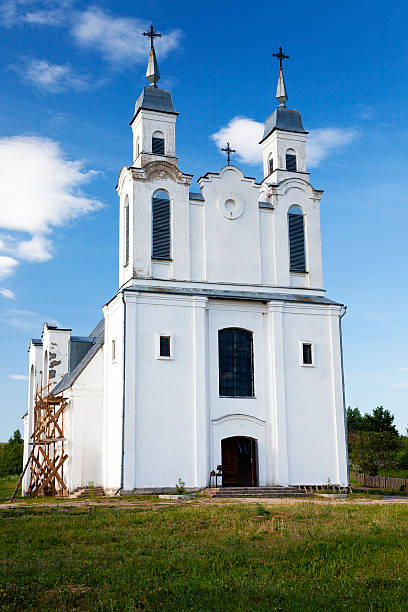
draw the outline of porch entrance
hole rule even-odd
[[[224,439],[221,441],[222,459],[222,481],[224,487],[243,486],[257,486],[257,464],[256,460],[257,448],[257,441],[253,438],[237,436]]]

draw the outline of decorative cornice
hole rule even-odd
[[[254,423],[258,425],[264,426],[266,423],[266,421],[254,416],[246,414],[237,413],[233,414],[229,414],[216,419],[212,419],[213,424],[220,424],[228,421],[237,420],[246,420]]]
[[[192,179],[192,175],[182,173],[175,165],[165,161],[151,161],[142,168],[129,167],[133,180],[148,181],[155,179],[160,179],[169,178],[176,182],[181,184],[190,185]]]

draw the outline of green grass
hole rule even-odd
[[[10,499],[14,491],[18,481],[20,475],[11,475],[13,476],[0,477],[0,501],[5,501]],[[21,486],[20,486],[16,499],[21,497]]]
[[[195,502],[162,508],[157,504],[150,509],[86,508],[50,509],[32,506],[0,510],[0,539],[1,561],[0,610],[98,610],[102,611],[165,610],[239,611],[252,610],[405,610],[408,597],[407,559],[408,531],[408,507],[399,504],[370,506],[315,504],[310,503],[269,505],[249,504],[201,505]]]

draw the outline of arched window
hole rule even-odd
[[[288,149],[286,153],[286,170],[295,172],[297,171],[297,167],[296,152],[294,149]]]
[[[136,141],[136,159],[139,155],[140,151],[140,145],[139,136]]]
[[[163,190],[158,190],[153,194],[152,203],[152,258],[167,260],[171,258],[171,222],[170,199],[168,193]]]
[[[129,235],[130,231],[129,224],[129,200],[127,194],[126,196],[124,206],[124,266],[127,266],[129,262]]]
[[[30,410],[33,406],[35,401],[35,374],[34,365],[31,365],[29,379],[29,406]]]
[[[271,156],[268,161],[269,171],[270,175],[272,173],[274,169],[273,164],[273,157]]]
[[[290,247],[290,271],[299,272],[306,272],[305,250],[304,217],[303,212],[299,206],[294,205],[289,208],[288,215],[289,247]]]
[[[254,397],[254,392],[253,341],[253,335],[250,331],[239,328],[226,328],[218,331],[219,373],[219,395],[222,397]]]
[[[155,155],[165,155],[165,143],[164,136],[161,132],[157,131],[153,133],[152,140],[152,153]]]

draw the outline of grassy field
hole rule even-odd
[[[19,478],[18,474],[13,476],[0,477],[0,502],[10,499],[14,491]],[[17,496],[19,499],[21,496],[21,486]]]
[[[0,510],[0,539],[1,561],[0,610],[218,610],[405,610],[408,598],[407,545],[408,508],[402,505],[328,505],[310,503],[269,505],[249,504],[201,505],[197,502],[186,505],[181,502],[175,506],[127,509],[117,508],[47,508],[31,506]]]

